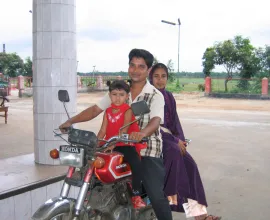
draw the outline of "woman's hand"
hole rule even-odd
[[[178,144],[181,154],[181,155],[185,155],[186,153],[186,146],[184,141],[180,140],[179,140]]]

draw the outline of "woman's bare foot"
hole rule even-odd
[[[172,195],[174,196],[169,196],[167,197],[169,201],[169,204],[172,205],[177,205],[178,204],[177,201],[177,195]]]
[[[207,215],[196,216],[195,219],[196,220],[221,220],[221,217],[219,216],[209,215],[205,214]]]

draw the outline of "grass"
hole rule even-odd
[[[202,78],[178,78],[173,82],[169,82],[166,87],[168,91],[176,93],[185,92],[192,92],[199,91],[198,87],[200,84],[204,84],[204,79]],[[176,82],[178,81],[179,83]],[[178,83],[178,87],[177,85]]]
[[[248,86],[246,89],[242,89],[237,86],[239,82],[239,80],[232,80],[227,83],[228,88],[228,92],[227,93],[234,93],[251,94],[260,94],[261,91],[255,89],[255,81],[249,81]],[[216,79],[212,79],[212,92],[214,92],[225,93],[225,83],[224,85],[225,80]]]
[[[204,78],[179,78],[175,80],[173,81],[175,82],[169,82],[167,85],[167,89],[172,92],[176,93],[187,92],[194,92],[203,91],[199,89],[200,85],[204,85]],[[228,92],[226,93],[235,93],[240,94],[238,93],[245,94],[260,94],[261,91],[255,88],[255,81],[249,81],[248,87],[245,89],[240,89],[237,85],[239,81],[240,80],[232,80],[227,83],[228,88]],[[212,79],[212,92],[223,93],[225,93],[225,79]]]

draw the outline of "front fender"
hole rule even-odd
[[[32,217],[33,220],[49,220],[53,217],[58,215],[62,213],[70,213],[70,212],[73,208],[76,200],[71,198],[65,198],[58,197],[47,200],[37,211],[36,211]]]

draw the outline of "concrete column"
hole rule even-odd
[[[21,99],[23,94],[24,88],[24,77],[21,75],[17,77],[18,87],[19,93],[18,91],[18,95]]]
[[[77,75],[77,90],[80,90],[82,88],[81,77],[82,76]]]
[[[211,77],[206,77],[205,80],[205,95],[209,95],[211,92]]]
[[[77,96],[76,57],[76,47],[75,0],[33,0],[33,70],[33,74],[34,126],[34,142],[35,162],[42,164],[59,164],[59,161],[50,159],[49,154],[50,150],[56,148],[65,143],[58,138],[54,137],[53,130],[59,127],[59,125],[67,119],[63,105],[58,99],[58,90],[63,89],[69,91],[70,101],[67,105],[67,109],[71,116],[76,113]]]
[[[262,96],[268,96],[268,78],[264,77],[262,80]]]

